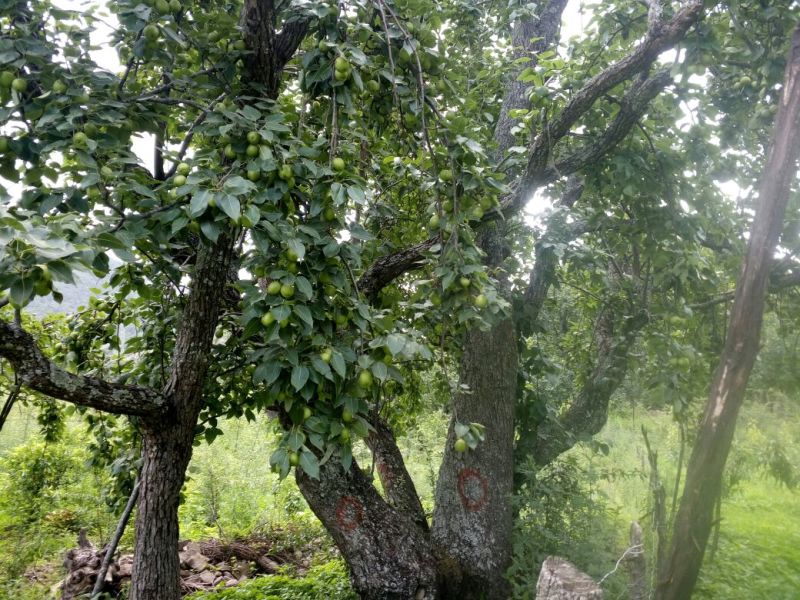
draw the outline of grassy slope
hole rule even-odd
[[[779,439],[786,445],[791,456],[797,458],[800,423],[796,412],[772,414],[760,407],[750,406],[745,409],[740,420],[731,460],[741,464],[746,478],[723,497],[722,523],[718,549],[713,560],[704,565],[695,598],[705,600],[797,600],[800,596],[800,489],[790,490],[763,474],[758,468],[767,439]],[[631,520],[639,520],[645,529],[649,529],[647,459],[639,427],[646,426],[653,447],[658,453],[659,468],[670,502],[677,461],[678,431],[668,414],[647,413],[623,417],[613,416],[600,436],[611,447],[608,456],[593,454],[584,448],[573,449],[597,479],[597,488],[606,501],[619,515],[619,552],[625,548],[627,527]],[[648,560],[653,557],[652,536],[648,535]],[[614,578],[625,578],[621,570]]]

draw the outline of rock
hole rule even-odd
[[[195,571],[201,571],[207,568],[209,564],[208,558],[203,555],[199,553],[195,553],[188,557],[185,562],[187,566],[191,569]]]
[[[122,555],[117,562],[117,571],[116,573],[119,578],[130,578],[132,572],[133,562],[133,555]]]
[[[210,571],[204,571],[199,574],[199,578],[202,583],[206,585],[212,585],[216,582],[217,576],[214,572]]]
[[[257,562],[262,569],[268,573],[274,573],[278,571],[281,565],[265,555],[259,558]]]
[[[239,579],[247,578],[250,574],[252,567],[251,563],[247,561],[237,561],[236,569],[235,567],[234,571]]]
[[[543,563],[537,585],[536,592],[536,600],[602,600],[603,595],[600,587],[592,578],[577,569],[574,565],[562,558],[550,556]]]

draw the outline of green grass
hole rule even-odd
[[[723,502],[721,531],[718,549],[713,559],[705,562],[695,598],[705,600],[729,599],[754,600],[796,600],[800,595],[800,495],[767,480],[747,481],[732,498]]]
[[[353,600],[357,598],[350,586],[346,568],[341,561],[332,561],[312,568],[304,577],[293,577],[281,574],[269,576],[258,577],[232,588],[192,594],[189,599],[196,600]]]
[[[722,520],[718,547],[712,561],[707,554],[694,598],[704,600],[797,600],[800,596],[800,489],[791,490],[765,473],[763,462],[770,443],[781,444],[794,465],[798,465],[798,444],[794,441],[800,439],[800,412],[789,404],[787,408],[773,412],[762,405],[746,406],[741,416],[726,476],[727,487],[722,504]],[[679,430],[668,413],[640,412],[634,416],[612,416],[599,438],[610,445],[607,457],[581,446],[572,450],[591,475],[595,497],[607,505],[616,518],[619,535],[615,553],[620,554],[626,547],[628,526],[631,520],[638,520],[646,531],[649,565],[654,555],[650,527],[649,466],[641,432],[642,424],[646,427],[653,449],[658,452],[659,471],[666,488],[668,505],[671,501],[676,470],[679,445]],[[611,587],[619,588],[626,575],[622,570],[606,580]],[[595,577],[602,575],[595,569],[588,570]],[[598,553],[607,552],[609,548],[597,548]]]

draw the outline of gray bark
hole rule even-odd
[[[297,484],[312,510],[331,535],[348,564],[354,589],[363,600],[432,600],[439,597],[437,567],[428,535],[411,517],[387,504],[355,462],[346,473],[337,458],[333,457],[320,467],[319,478],[314,480],[300,470],[295,471]]]
[[[452,404],[453,415],[448,432],[446,449],[437,484],[432,535],[438,550],[445,559],[443,563],[447,598],[507,598],[509,590],[504,574],[510,563],[513,516],[510,500],[513,484],[513,448],[517,358],[516,334],[511,320],[504,320],[489,331],[471,330],[465,338],[461,370],[461,383],[469,386],[469,390],[455,395]],[[461,453],[454,451],[455,436],[454,425],[456,420],[462,423],[478,422],[486,426],[485,439],[476,449]]]
[[[142,419],[143,459],[139,500],[137,507],[135,555],[130,596],[131,600],[176,600],[180,597],[178,553],[178,501],[185,474],[192,452],[195,425],[203,402],[202,389],[208,366],[208,359],[233,258],[233,245],[230,236],[222,235],[216,245],[200,248],[193,276],[192,285],[180,324],[168,381],[163,392],[169,403],[169,414],[164,418]]]

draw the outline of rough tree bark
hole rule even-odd
[[[504,574],[510,565],[513,516],[510,499],[514,483],[513,455],[517,390],[517,334],[513,317],[509,316],[488,331],[471,330],[465,336],[459,375],[460,385],[467,385],[467,390],[454,395],[446,445],[436,489],[432,534],[440,561],[444,597],[466,599],[475,598],[496,599],[508,597],[510,589]],[[518,122],[510,117],[512,111],[531,106],[526,83],[517,80],[520,69],[535,66],[537,54],[550,47],[557,41],[566,0],[551,0],[541,4],[538,16],[522,18],[515,23],[512,35],[515,59],[527,59],[527,63],[512,72],[506,85],[503,104],[494,135],[497,146],[495,154],[499,163],[516,142],[515,126]],[[483,225],[479,239],[489,268],[499,267],[507,256],[506,236],[507,224],[501,220]],[[461,454],[454,449],[456,422],[465,423],[476,422],[485,426],[485,439],[476,450]]]
[[[198,254],[191,289],[178,331],[169,378],[162,395],[169,401],[166,415],[142,420],[140,425],[143,439],[143,462],[135,531],[136,535],[134,564],[131,589],[131,600],[172,600],[180,597],[179,576],[180,570],[177,551],[178,539],[178,509],[179,495],[192,452],[195,426],[203,403],[202,389],[206,374],[210,350],[233,258],[233,242],[230,236],[224,234],[215,245],[201,248]]]
[[[759,188],[759,203],[751,228],[748,246],[737,285],[725,345],[712,382],[706,407],[688,465],[684,491],[674,525],[670,551],[660,570],[656,593],[656,600],[684,600],[691,597],[700,569],[713,521],[714,506],[720,491],[723,472],[749,376],[757,355],[761,331],[764,302],[772,263],[792,183],[796,180],[798,155],[800,151],[800,26],[792,37],[774,130]]]
[[[354,589],[364,600],[432,600],[439,597],[437,567],[427,531],[422,529],[408,514],[390,506],[378,493],[370,479],[366,477],[354,461],[349,471],[345,472],[340,463],[334,458],[320,467],[319,479],[312,479],[301,471],[296,471],[296,482],[313,511],[331,535],[348,564]]]
[[[507,318],[488,331],[472,330],[465,337],[460,380],[470,388],[456,395],[452,402],[452,417],[448,432],[446,448],[437,483],[432,534],[442,561],[442,574],[444,578],[444,598],[481,599],[508,598],[509,588],[504,574],[510,564],[513,517],[510,498],[513,487],[513,460],[514,414],[516,396],[517,342],[513,322]],[[463,423],[478,422],[485,425],[485,440],[475,449],[461,454],[454,450],[455,435],[454,426],[457,421]]]

